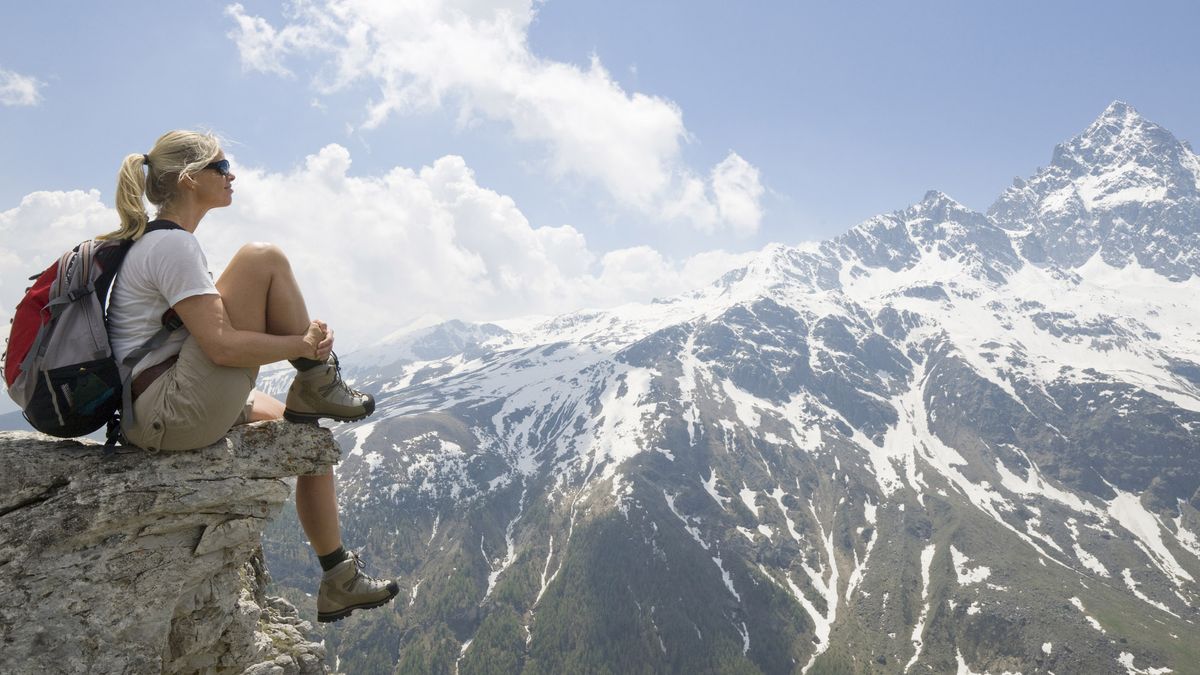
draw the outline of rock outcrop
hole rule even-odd
[[[222,441],[198,451],[154,454],[126,448],[105,459],[98,446],[22,432],[0,433],[0,655],[0,671],[7,673],[193,673],[198,672],[325,673],[323,646],[305,637],[311,627],[286,600],[266,597],[260,535],[267,521],[276,515],[291,493],[290,476],[326,473],[339,458],[339,449],[327,430],[281,422],[265,422],[235,428]]]

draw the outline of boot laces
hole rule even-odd
[[[351,588],[355,587],[359,583],[360,577],[367,585],[373,585],[381,583],[379,580],[362,571],[367,566],[359,551],[350,551],[348,557],[354,561],[355,568],[355,574],[348,583],[347,586]]]
[[[319,386],[318,390],[323,396],[327,396],[335,390],[340,389],[345,392],[348,396],[353,397],[362,396],[361,392],[351,388],[345,383],[341,375],[340,364],[336,354],[332,354],[332,366],[335,372],[333,380],[327,384]]]

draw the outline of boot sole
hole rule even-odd
[[[348,417],[325,413],[301,413],[285,409],[284,417],[287,421],[295,423],[315,425],[322,419],[329,419],[342,422],[349,422],[358,421],[364,419],[370,415],[372,411],[358,416]]]
[[[323,623],[337,622],[351,615],[354,610],[363,609],[373,609],[387,604],[393,600],[399,592],[399,588],[397,584],[389,584],[389,589],[390,595],[383,599],[377,601],[349,606],[335,612],[318,612],[318,622]]]

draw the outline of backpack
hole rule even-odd
[[[45,434],[66,438],[87,435],[108,423],[108,448],[117,444],[121,406],[131,412],[128,383],[123,381],[108,338],[106,310],[109,288],[134,241],[128,240],[89,240],[64,253],[59,260],[33,278],[14,315],[4,359],[4,376],[10,397],[22,408],[23,415],[34,428]],[[123,361],[130,369],[144,356],[163,343],[178,323],[167,324]],[[168,221],[155,221],[147,226],[146,231],[182,228]]]

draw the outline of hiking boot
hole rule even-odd
[[[376,579],[360,571],[365,566],[356,552],[349,552],[345,560],[323,574],[319,590],[317,602],[319,622],[331,622],[338,621],[348,616],[356,609],[369,609],[384,605],[397,595],[400,585],[394,580],[382,580]]]
[[[297,373],[287,395],[284,416],[288,421],[315,424],[321,417],[346,422],[363,419],[374,412],[375,404],[372,396],[352,389],[344,383],[341,377],[339,364],[335,354],[331,354],[324,364]]]

